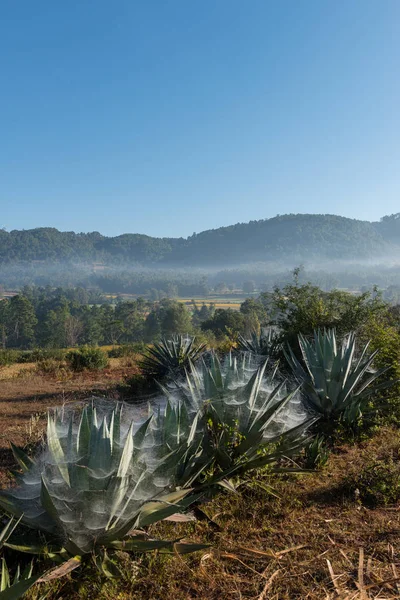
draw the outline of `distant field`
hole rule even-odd
[[[210,307],[210,304],[214,304],[216,309],[227,309],[238,310],[240,309],[240,305],[245,299],[245,297],[236,297],[210,296],[206,298],[178,298],[178,301],[185,304],[190,307],[193,299],[200,308],[203,304]]]
[[[206,297],[182,297],[175,299],[179,302],[183,303],[189,307],[192,305],[192,301],[193,299],[200,308],[203,303],[206,305],[214,304],[217,309],[225,309],[240,310],[240,304],[246,300],[249,296],[244,296],[235,295],[231,296],[225,295],[211,295]],[[138,297],[137,295],[123,294],[117,295],[124,298],[124,300],[134,300]],[[116,298],[117,294],[105,294],[106,298],[112,299]]]

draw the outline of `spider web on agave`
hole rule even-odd
[[[184,406],[192,423],[201,423],[202,446],[204,452],[209,454],[211,461],[217,462],[221,470],[226,470],[226,474],[234,475],[259,466],[275,463],[282,457],[293,455],[306,443],[307,430],[315,419],[310,419],[302,404],[298,388],[288,392],[286,381],[279,379],[276,365],[268,372],[269,360],[260,365],[257,359],[248,354],[237,357],[229,354],[222,363],[216,354],[211,354],[208,363],[204,359],[201,364],[193,365],[184,380],[176,381],[168,387],[161,387],[168,399],[168,404],[171,408]]]
[[[96,546],[113,547],[133,529],[137,529],[185,509],[195,498],[190,489],[176,489],[178,466],[182,456],[164,444],[159,427],[150,427],[153,416],[140,420],[133,420],[132,410],[123,405],[103,404],[94,400],[77,417],[73,412],[61,410],[48,415],[47,445],[36,459],[31,459],[19,449],[12,447],[22,471],[17,476],[17,487],[0,492],[0,505],[8,512],[22,518],[22,522],[31,528],[43,531],[72,555],[90,553]],[[171,431],[180,427],[170,419],[169,426]]]

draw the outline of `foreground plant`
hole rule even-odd
[[[356,348],[356,338],[354,333],[350,333],[338,347],[334,329],[314,332],[314,341],[309,341],[302,335],[298,336],[302,356],[305,367],[296,357],[291,348],[285,354],[287,360],[298,380],[302,385],[304,401],[308,409],[321,417],[322,421],[320,426],[330,430],[340,422],[346,427],[353,428],[357,425],[372,397],[378,389],[390,385],[386,383],[376,386],[372,386],[373,382],[388,369],[373,370],[372,365],[378,350],[368,355],[368,343],[364,346],[359,357],[355,358]]]
[[[16,600],[21,597],[27,590],[35,584],[40,577],[40,574],[37,575],[33,575],[33,561],[21,572],[20,566],[18,563],[13,576],[12,578],[4,555],[1,559],[0,600]],[[12,517],[5,524],[3,528],[0,532],[0,548],[2,548],[15,530],[19,523],[18,520],[16,523]]]
[[[167,377],[174,378],[180,375],[184,375],[185,370],[190,370],[192,364],[201,357],[205,350],[207,344],[196,344],[195,338],[181,336],[174,336],[170,339],[163,338],[160,342],[148,347],[147,352],[140,364],[144,375],[149,378],[154,378],[161,381]]]
[[[13,445],[13,450],[22,472],[17,475],[17,487],[0,492],[0,506],[9,514],[17,516],[34,533],[23,537],[13,534],[5,545],[17,550],[48,555],[75,568],[92,555],[97,556],[96,564],[106,575],[115,570],[107,552],[118,550],[144,552],[157,549],[184,552],[200,549],[205,545],[185,544],[178,541],[153,540],[142,528],[187,508],[197,497],[190,488],[175,490],[172,485],[179,457],[166,454],[164,462],[158,455],[153,436],[149,428],[152,416],[139,425],[123,423],[121,405],[100,413],[94,404],[84,408],[77,423],[72,413],[67,419],[60,412],[48,418],[47,449],[34,461]]]

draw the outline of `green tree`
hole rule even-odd
[[[164,299],[150,312],[146,319],[144,331],[145,331],[145,336],[148,341],[156,340],[161,336],[168,336],[176,334],[184,335],[192,332],[193,327],[190,313],[185,305],[176,301]]]
[[[218,337],[226,335],[235,335],[239,333],[241,334],[245,333],[245,318],[242,313],[229,308],[230,309],[216,309],[213,317],[205,321],[201,325],[201,329],[204,331],[211,331]]]
[[[8,339],[11,346],[23,348],[30,348],[34,344],[35,338],[35,328],[37,321],[33,305],[29,299],[21,295],[13,296],[9,302],[7,314],[8,314]]]

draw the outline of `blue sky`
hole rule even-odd
[[[186,236],[206,229],[293,212],[330,213],[371,220],[400,211],[400,0],[144,0],[67,0],[2,0],[0,7],[0,226],[9,230],[51,225],[62,230],[99,231],[110,236],[132,231],[160,236]]]

